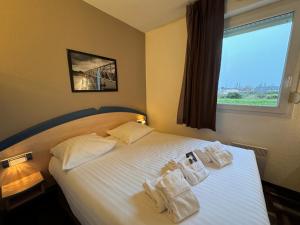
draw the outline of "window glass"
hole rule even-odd
[[[222,59],[218,91],[218,104],[240,105],[253,106],[275,107],[279,106],[281,88],[284,75],[287,55],[292,26],[293,13],[283,15],[270,18],[245,25],[225,30],[223,42]]]

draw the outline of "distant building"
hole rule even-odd
[[[223,86],[220,90],[220,94],[225,95],[227,95],[229,93],[238,93],[241,91],[239,89],[233,88],[223,88]]]
[[[262,94],[273,92],[279,92],[280,88],[279,86],[268,86],[264,85],[264,86],[261,85],[253,88],[249,87],[239,87],[231,88],[223,87],[219,88],[219,94],[223,95],[227,95],[229,93],[250,93],[250,92]]]

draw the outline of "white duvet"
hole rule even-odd
[[[68,202],[74,214],[83,225],[94,225],[98,224],[109,225],[127,225],[151,224],[155,225],[164,224],[173,224],[164,213],[160,214],[156,211],[150,199],[143,191],[142,185],[146,178],[151,179],[159,176],[160,170],[168,161],[207,143],[201,140],[155,132],[152,132],[133,144],[127,145],[120,145],[113,151],[67,172],[63,172],[61,162],[52,156],[49,166],[49,170],[63,191]],[[270,225],[268,218],[259,175],[253,151],[246,151],[232,146],[228,150],[232,153],[234,159],[232,164],[221,169],[209,168],[210,174],[207,179],[192,188],[200,203],[200,211],[179,224],[200,225]]]

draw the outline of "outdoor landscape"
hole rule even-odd
[[[280,89],[280,87],[278,86],[260,85],[254,88],[250,87],[240,87],[238,84],[236,87],[232,88],[223,87],[219,88],[218,93],[218,104],[244,105],[252,106],[256,106],[277,107]]]

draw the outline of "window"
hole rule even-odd
[[[264,107],[274,108],[279,107],[285,75],[285,68],[290,39],[292,28],[293,13],[286,14],[258,21],[250,24],[239,26],[234,28],[226,29],[224,33],[222,59],[218,92],[218,104],[229,105]]]

